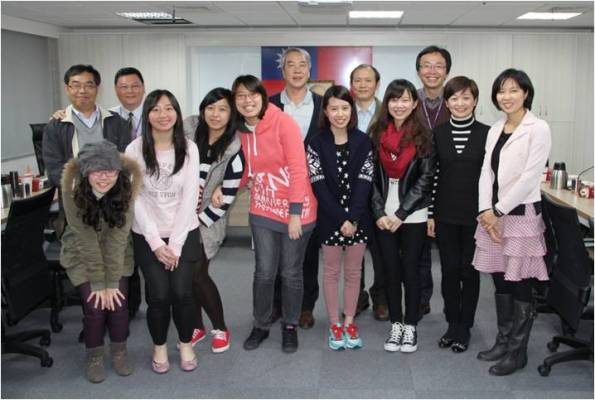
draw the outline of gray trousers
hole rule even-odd
[[[303,294],[303,262],[306,248],[311,232],[305,232],[299,240],[291,240],[287,234],[251,224],[251,228],[255,253],[255,268],[253,286],[253,305],[254,327],[262,329],[270,329],[276,276],[280,273],[282,285],[282,318],[283,324],[297,325],[301,310]]]

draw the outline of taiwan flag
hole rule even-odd
[[[330,46],[328,47],[299,47],[305,50],[310,54],[311,60],[310,80],[313,85],[318,81],[324,81],[324,83],[338,84],[349,88],[350,84],[349,77],[352,70],[357,66],[361,64],[372,64],[372,47]],[[285,85],[281,68],[281,56],[283,52],[287,47],[261,47],[261,78],[269,96],[273,95],[283,90]]]

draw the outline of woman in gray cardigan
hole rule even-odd
[[[197,264],[193,278],[193,289],[197,311],[195,327],[192,338],[193,346],[207,336],[202,317],[202,308],[204,308],[213,325],[212,352],[219,353],[228,350],[230,346],[230,334],[225,324],[221,299],[216,285],[208,274],[209,262],[216,254],[225,237],[227,222],[227,211],[235,199],[244,168],[244,160],[239,139],[236,134],[235,121],[235,112],[232,106],[231,93],[228,89],[216,88],[206,94],[199,107],[199,114],[186,118],[184,122],[185,133],[197,143],[200,156],[200,171],[199,175],[200,193],[197,211],[199,215],[202,250],[202,259]],[[217,206],[211,202],[214,192],[220,187],[216,194]]]

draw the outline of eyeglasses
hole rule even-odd
[[[423,70],[430,70],[443,71],[446,69],[446,65],[444,64],[435,64],[425,63],[420,65],[420,69]]]
[[[142,85],[120,85],[122,86],[117,86],[118,89],[122,91],[129,91],[137,92],[142,90]]]
[[[102,170],[100,171],[93,171],[89,173],[89,176],[96,178],[105,177],[110,178],[114,178],[118,175],[119,171],[117,170]]]
[[[67,86],[71,89],[75,91],[79,91],[83,88],[87,90],[93,90],[97,88],[97,85],[94,83],[88,83],[82,84],[78,83],[74,83],[72,84],[68,84]]]
[[[247,94],[236,94],[236,101],[244,102],[249,99],[253,101],[255,101],[260,95],[259,93],[255,92]]]

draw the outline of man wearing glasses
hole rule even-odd
[[[141,135],[142,131],[142,125],[141,121],[142,111],[142,105],[145,93],[144,80],[141,73],[138,69],[131,67],[126,67],[120,69],[116,74],[114,80],[116,94],[120,104],[114,107],[109,110],[115,112],[121,117],[126,120],[130,130],[132,140]]]
[[[435,46],[428,46],[419,53],[416,60],[416,69],[423,86],[418,91],[419,103],[416,110],[418,120],[430,131],[435,127],[449,121],[450,114],[443,97],[444,84],[451,68],[451,55],[446,49]],[[418,267],[420,295],[420,319],[430,312],[430,300],[433,290],[433,283],[431,271],[431,244],[427,237]]]
[[[101,81],[100,73],[90,65],[73,65],[64,74],[65,92],[71,104],[64,110],[64,117],[60,119],[52,118],[46,126],[43,136],[43,158],[50,183],[55,186],[59,187],[63,167],[68,160],[77,155],[79,150],[86,144],[98,142],[105,139],[117,145],[119,151],[123,153],[131,138],[126,122],[116,114],[96,105],[96,99]]]

